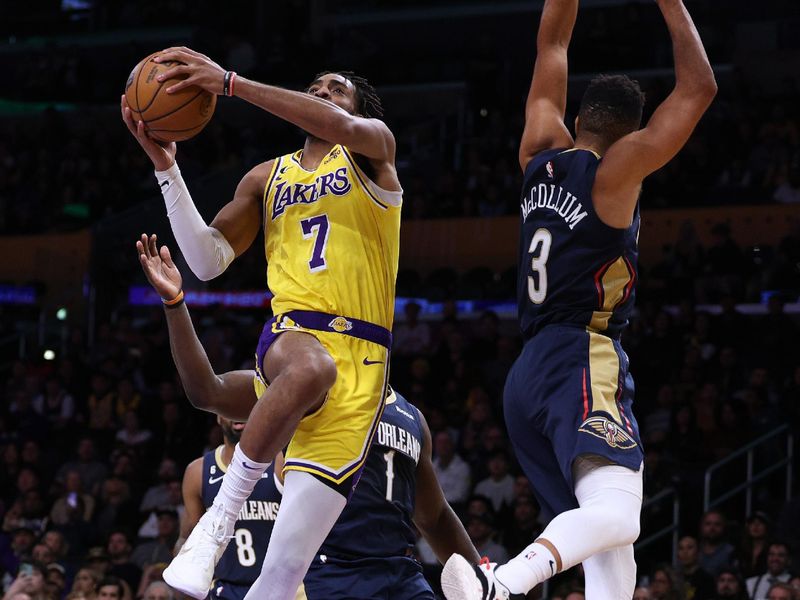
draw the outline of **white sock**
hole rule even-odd
[[[212,503],[216,506],[222,506],[228,518],[234,521],[237,520],[239,512],[264,472],[272,462],[260,463],[252,460],[245,455],[239,444],[237,444],[231,461],[224,476],[220,490]]]
[[[245,596],[245,600],[292,600],[314,557],[344,508],[347,499],[309,473],[289,470],[285,476],[283,497],[260,574]]]
[[[561,556],[562,570],[566,570],[592,556],[618,547],[631,545],[639,535],[639,520],[642,498],[642,469],[637,472],[593,457],[578,457],[573,467],[576,497],[580,507],[560,514],[551,521],[539,537],[550,542]],[[495,577],[513,593],[526,593],[538,584],[552,576],[549,563],[553,555],[543,546],[533,543],[507,564],[497,568]]]
[[[553,576],[556,572],[556,562],[555,558],[548,548],[538,543],[533,543],[524,549],[520,554],[504,565],[497,568],[495,572],[495,576],[499,582],[507,587],[512,594],[525,594],[537,584]]]

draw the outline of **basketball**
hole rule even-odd
[[[148,134],[155,139],[165,142],[175,142],[187,140],[199,133],[211,119],[216,105],[216,95],[195,86],[190,86],[171,94],[166,93],[167,88],[186,77],[181,75],[161,82],[156,78],[178,62],[174,61],[158,63],[152,59],[159,53],[155,53],[148,56],[136,65],[129,76],[125,88],[126,99],[135,121],[142,120]]]

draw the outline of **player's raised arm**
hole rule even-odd
[[[350,112],[339,106],[331,99],[337,94],[344,94],[355,84],[345,78],[334,83],[313,81],[307,93],[289,90],[252,81],[224,69],[206,56],[190,49],[183,47],[167,49],[154,59],[158,62],[174,60],[184,63],[171,68],[159,76],[159,80],[167,80],[178,75],[189,75],[186,79],[168,88],[166,92],[171,93],[189,85],[196,85],[216,94],[234,95],[255,105],[297,126],[309,134],[330,143],[344,145],[354,152],[375,161],[394,163],[396,145],[393,135],[384,122],[377,118],[368,118],[358,110]]]
[[[552,148],[571,148],[574,142],[564,122],[567,92],[568,66],[567,53],[577,15],[578,0],[545,0],[537,38],[537,53],[533,76],[525,108],[525,125],[519,151],[519,160],[523,173],[532,158],[541,151]]]
[[[144,236],[136,243],[141,265],[149,282],[165,302],[165,311],[172,355],[187,397],[194,407],[214,413],[231,420],[246,421],[256,400],[253,384],[253,371],[233,371],[219,375],[215,374],[206,353],[197,337],[187,308],[182,299],[182,278],[165,245],[158,251],[156,235]]]
[[[682,0],[657,0],[672,39],[676,81],[674,89],[656,110],[645,127],[623,137],[610,146],[598,170],[593,192],[594,201],[602,203],[606,196],[612,204],[611,196],[615,197],[618,204],[623,204],[625,210],[616,223],[608,221],[601,211],[601,216],[611,225],[628,226],[637,200],[641,183],[645,177],[665,165],[684,145],[716,94],[717,87],[712,69],[696,28]]]
[[[422,414],[418,412],[423,433],[423,442],[416,474],[416,493],[414,523],[430,545],[439,560],[444,564],[451,555],[460,554],[470,561],[476,563],[480,560],[480,556],[471,541],[463,525],[446,500],[433,468],[431,456],[432,452],[432,443],[430,430]]]

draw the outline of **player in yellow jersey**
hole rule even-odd
[[[205,598],[216,562],[227,544],[240,509],[271,459],[287,444],[284,497],[259,577],[245,598],[287,600],[294,594],[316,552],[337,519],[357,481],[382,410],[388,368],[398,255],[401,191],[395,168],[395,139],[381,119],[381,102],[367,81],[348,72],[319,74],[303,94],[250,81],[220,67],[207,57],[186,48],[170,48],[156,60],[183,62],[164,73],[165,80],[182,73],[189,77],[166,91],[194,84],[217,94],[236,95],[308,132],[303,149],[258,165],[243,177],[232,199],[207,227],[197,211],[175,162],[175,144],[159,144],[149,138],[142,123],[135,123],[122,97],[122,118],[154,164],[174,235],[191,269],[203,280],[222,274],[229,263],[251,245],[263,225],[275,317],[267,323],[258,344],[256,368],[262,391],[212,507],[205,513],[163,576],[170,585],[195,598]]]

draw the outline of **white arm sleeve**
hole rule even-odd
[[[187,263],[193,272],[200,280],[207,281],[220,275],[235,258],[235,252],[221,232],[205,223],[194,204],[176,162],[168,170],[155,172],[166,205],[167,213],[174,236]]]

